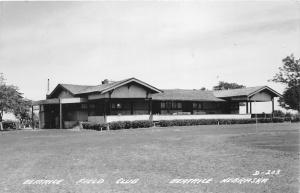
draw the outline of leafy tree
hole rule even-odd
[[[246,87],[244,85],[240,85],[236,83],[230,83],[222,81],[220,81],[217,86],[215,86],[214,85],[213,90],[222,90],[233,89],[242,88]]]
[[[290,109],[297,110],[299,113],[300,111],[300,85],[296,86],[295,86],[287,88],[283,93],[283,97],[279,99],[279,105],[286,109]]]
[[[300,59],[295,59],[294,55],[289,55],[291,56],[288,56],[282,60],[284,66],[280,67],[279,68],[279,72],[270,80],[272,81],[284,84],[286,87],[285,91],[283,93],[283,97],[279,99],[280,106],[284,107],[283,108],[296,110],[300,112],[300,65]]]
[[[14,114],[18,114],[22,111],[24,111],[20,109],[26,108],[24,107],[28,104],[24,100],[21,93],[19,91],[18,87],[11,85],[7,85],[5,81],[5,79],[2,73],[0,73],[0,129],[3,129],[2,120],[4,112],[13,112]]]
[[[31,103],[31,101],[27,99],[23,99],[23,100],[18,101],[18,106],[14,109],[14,113],[16,117],[20,120],[20,123],[24,125],[28,125],[31,120],[31,113],[30,109],[32,101]]]
[[[285,113],[283,111],[279,110],[274,110],[273,115],[275,117],[284,117],[285,115]]]

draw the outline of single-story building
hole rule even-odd
[[[39,110],[40,128],[69,128],[80,121],[85,121],[103,123],[107,123],[115,121],[136,120],[152,120],[156,121],[160,120],[181,119],[207,119],[211,118],[228,119],[233,119],[251,118],[252,106],[252,102],[264,102],[268,101],[272,102],[272,113],[274,110],[274,97],[280,97],[280,94],[267,86],[252,87],[237,89],[216,91],[200,90],[172,89],[162,90],[135,78],[130,78],[119,81],[113,81],[103,80],[102,84],[93,86],[87,85],[58,84],[50,94],[46,96],[45,100],[36,101],[33,105],[39,106]],[[239,108],[241,103],[246,104],[247,110],[246,114],[239,114]]]

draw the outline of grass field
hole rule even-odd
[[[92,193],[109,192],[187,192],[234,193],[299,193],[299,136],[300,124],[280,123],[276,124],[259,124],[257,130],[253,124],[245,125],[223,125],[137,129],[98,132],[91,131],[49,130],[0,132],[0,192],[16,193],[20,192],[37,193],[51,192],[55,193],[76,192]],[[259,184],[245,183],[241,184],[235,183],[220,183],[220,180],[231,178],[267,178],[268,182]],[[212,178],[210,183],[188,184],[176,184],[168,183],[173,179],[201,179],[203,178]],[[58,184],[23,184],[27,179],[36,180],[44,179],[51,180],[65,180]],[[102,184],[91,184],[77,183],[81,179],[105,179]],[[116,181],[121,178],[126,179],[140,179],[136,184],[117,184]],[[268,170],[275,171],[279,174],[267,174]],[[252,175],[258,170],[260,175]]]

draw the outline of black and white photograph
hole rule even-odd
[[[300,193],[300,0],[223,0],[176,0],[162,1],[108,0],[104,1],[0,1],[0,193]]]

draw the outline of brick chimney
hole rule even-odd
[[[102,82],[102,84],[108,84],[109,82],[109,80],[108,79],[104,79]]]

